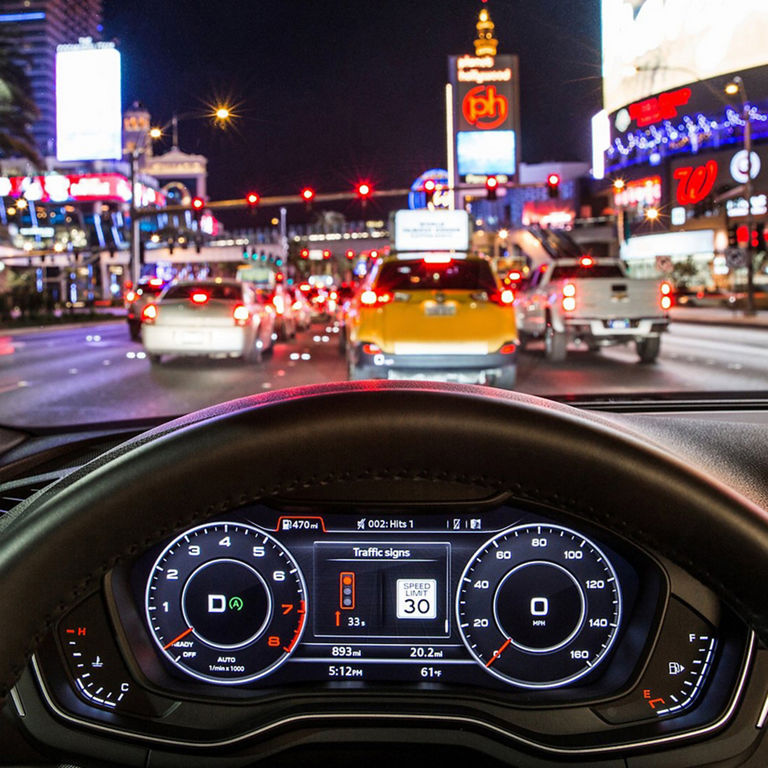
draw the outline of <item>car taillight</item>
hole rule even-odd
[[[518,346],[514,343],[510,342],[502,345],[499,351],[502,354],[514,354]]]
[[[202,305],[207,303],[210,297],[208,293],[201,291],[197,292],[193,292],[190,296],[190,299],[193,303]]]
[[[243,305],[237,305],[233,311],[233,317],[234,321],[237,326],[245,326],[250,318],[250,314],[248,309]]]
[[[591,268],[594,264],[594,258],[589,255],[585,255],[580,258],[580,266],[583,268]]]
[[[562,309],[567,312],[575,310],[576,306],[576,301],[575,297],[576,293],[576,285],[568,283],[563,286],[562,294],[563,292]]]
[[[148,324],[153,324],[157,318],[158,314],[158,310],[156,305],[152,303],[148,303],[143,309],[141,315],[142,322]]]
[[[330,299],[335,301],[338,299],[338,295],[336,291],[332,291],[330,294]]]
[[[514,303],[515,297],[514,292],[510,289],[505,289],[500,292],[499,298],[501,303],[507,305]]]
[[[131,290],[126,294],[125,298],[126,302],[131,303],[133,303],[137,298],[137,293]]]
[[[284,298],[279,295],[275,295],[272,300],[273,305],[278,314],[280,315],[284,314],[285,309],[285,305]]]
[[[364,343],[362,346],[362,350],[364,354],[370,355],[374,355],[379,353],[382,351],[378,345],[371,343]]]
[[[163,284],[163,280],[159,278],[151,278],[149,281],[149,285],[153,286],[154,287],[161,287]]]

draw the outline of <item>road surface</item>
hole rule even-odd
[[[40,427],[177,415],[233,398],[289,386],[346,379],[346,367],[338,348],[338,336],[329,325],[318,324],[288,343],[277,343],[273,355],[260,364],[247,364],[231,359],[172,359],[160,366],[150,366],[140,343],[130,342],[125,323],[113,322],[67,329],[47,329],[23,333],[0,333],[0,425]],[[743,391],[768,390],[768,330],[676,323],[663,338],[661,355],[655,365],[639,365],[633,346],[612,348],[594,353],[573,348],[564,363],[549,363],[535,344],[519,358],[517,389],[524,392],[545,395],[648,392]]]

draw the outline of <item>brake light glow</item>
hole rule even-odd
[[[295,301],[292,305],[292,310],[297,311],[301,310],[302,306],[302,305],[300,301]]]
[[[190,298],[193,303],[202,305],[207,303],[210,297],[208,293],[200,291],[191,294]]]
[[[588,268],[594,266],[594,258],[589,255],[585,255],[580,258],[580,266],[584,268]]]
[[[163,280],[160,278],[152,278],[149,280],[149,284],[154,287],[158,287],[163,285]]]
[[[452,258],[450,255],[440,254],[433,254],[427,255],[423,258],[423,264],[438,265],[446,265],[452,263]]]
[[[372,290],[367,290],[362,292],[360,298],[361,304],[368,306],[383,305],[393,301],[393,295],[387,292],[379,294]]]
[[[563,311],[570,312],[576,309],[576,301],[575,297],[576,293],[576,285],[568,283],[563,286],[562,294],[563,292],[563,298],[561,303]]]
[[[364,343],[362,346],[362,350],[364,354],[370,355],[374,355],[379,353],[382,351],[378,345],[371,343]]]
[[[521,280],[522,276],[522,274],[518,271],[511,271],[508,275],[507,277],[510,282],[517,282]]]
[[[141,316],[142,322],[149,324],[154,323],[158,315],[158,311],[155,304],[150,303],[145,306],[142,311]]]
[[[338,293],[335,291],[331,291],[330,296],[329,296],[331,300],[335,300],[334,301],[338,299]]]
[[[137,293],[131,290],[126,294],[125,299],[128,303],[133,303],[137,298]]]
[[[272,300],[273,305],[278,315],[284,314],[285,308],[285,304],[283,296],[279,295],[275,295]]]
[[[517,345],[513,343],[506,343],[500,348],[499,352],[502,354],[514,354],[517,348]]]
[[[671,284],[665,281],[660,284],[660,291],[662,295],[669,295],[672,290]]]
[[[300,290],[305,292],[310,291],[311,287],[308,283],[301,283],[299,287]]]
[[[240,304],[235,307],[233,311],[233,318],[236,325],[241,326],[245,326],[249,319],[250,315],[249,310],[245,306]]]
[[[499,298],[502,304],[508,305],[514,303],[515,297],[514,292],[510,289],[505,289],[501,291]]]

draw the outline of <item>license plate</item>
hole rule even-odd
[[[430,316],[454,316],[456,313],[456,304],[427,304],[425,307],[425,315]]]
[[[186,345],[199,345],[203,343],[205,339],[205,333],[198,331],[183,331],[179,333],[179,343]]]
[[[616,319],[609,321],[609,327],[613,329],[625,329],[630,327],[630,322],[626,319]]]

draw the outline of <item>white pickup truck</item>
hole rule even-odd
[[[516,300],[518,327],[522,344],[532,339],[544,339],[546,357],[553,361],[562,361],[566,356],[569,343],[583,345],[592,350],[610,345],[634,343],[641,363],[653,363],[659,354],[661,334],[668,329],[668,311],[672,303],[670,284],[660,280],[629,278],[622,263],[619,259],[594,257],[585,252],[565,235],[544,230],[531,231],[519,242],[526,243],[530,269],[527,279],[518,286]],[[531,247],[535,239],[539,244],[538,248]]]

